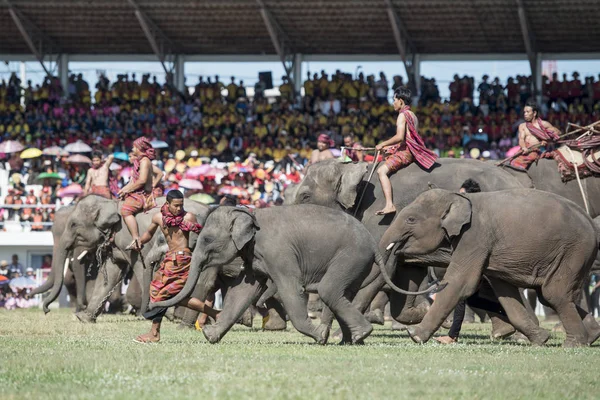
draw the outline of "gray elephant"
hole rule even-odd
[[[142,289],[141,312],[147,307],[148,292],[152,275],[151,261],[162,259],[165,243],[157,243],[159,236],[145,246],[141,253],[124,249],[132,240],[128,230],[122,223],[119,211],[120,202],[91,195],[82,198],[70,212],[61,236],[54,243],[52,272],[49,280],[42,285],[40,289],[51,287],[51,292],[44,302],[44,312],[49,312],[48,305],[58,297],[63,283],[63,271],[73,257],[75,249],[95,253],[100,247],[103,252],[103,259],[98,263],[102,266],[92,295],[87,298],[87,308],[76,313],[77,317],[84,322],[94,322],[111,293],[115,289],[129,269],[133,268],[133,279],[137,280]],[[204,221],[208,212],[208,207],[193,201],[185,200],[184,205],[188,210],[198,215],[199,221]],[[153,215],[160,210],[158,206],[149,212],[136,216],[141,233],[147,229]],[[166,199],[161,198],[156,201],[160,207]],[[191,241],[197,239],[195,234]]]
[[[374,179],[367,183],[368,163],[342,163],[336,160],[328,160],[311,165],[306,171],[304,180],[285,192],[285,204],[317,204],[336,209],[345,210],[355,215],[366,227],[378,242],[392,220],[394,215],[376,216],[375,212],[384,206],[384,198],[379,181]],[[491,191],[523,187],[523,185],[509,173],[492,165],[473,160],[447,159],[443,158],[438,160],[439,165],[430,172],[424,171],[418,165],[413,164],[397,172],[390,177],[393,188],[395,206],[399,210],[411,203],[419,194],[429,189],[431,185],[444,189],[457,190],[464,181],[470,178],[479,182],[482,191]],[[424,298],[390,292],[390,311],[393,318],[400,323],[411,324],[421,321],[429,307],[429,302]],[[399,266],[393,278],[394,283],[401,288],[416,292],[426,276],[428,270],[422,266],[436,265],[436,260],[431,260],[430,264],[409,264],[393,255],[390,262]],[[384,286],[384,278],[379,276],[359,292],[353,302],[363,312],[367,310],[372,300]],[[364,187],[365,191],[361,203],[357,204]]]
[[[405,256],[419,257],[444,249],[450,254],[448,268],[443,281],[447,286],[438,296],[421,323],[406,328],[414,342],[426,342],[439,327],[458,302],[474,293],[484,273],[489,280],[511,322],[534,344],[543,344],[548,338],[548,333],[532,322],[520,298],[519,287],[536,289],[543,302],[557,311],[567,334],[565,346],[590,345],[600,336],[600,328],[595,319],[577,304],[583,283],[598,253],[598,241],[592,219],[576,204],[560,196],[531,189],[519,189],[491,193],[462,194],[436,189],[421,194],[415,201],[400,212],[381,239],[380,246]]]
[[[344,341],[348,343],[359,343],[372,332],[372,327],[363,314],[351,305],[352,298],[363,282],[368,282],[378,275],[381,268],[387,278],[376,242],[361,223],[346,213],[312,205],[303,206],[279,207],[258,210],[254,213],[236,207],[220,207],[210,214],[200,235],[193,253],[190,275],[183,290],[172,299],[151,305],[152,307],[171,306],[189,296],[203,270],[211,270],[226,265],[239,256],[244,260],[244,269],[226,295],[223,308],[216,324],[205,327],[202,332],[211,343],[218,342],[251,304],[259,299],[267,299],[277,292],[295,328],[321,344],[327,343],[330,326],[325,324],[314,326],[307,314],[307,294],[318,292],[321,298],[337,318],[342,328]]]

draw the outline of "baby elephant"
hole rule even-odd
[[[208,216],[194,249],[190,274],[185,287],[177,297],[154,306],[168,306],[179,301],[178,297],[185,297],[194,286],[202,270],[221,267],[240,255],[246,264],[233,287],[228,289],[222,311],[215,324],[204,328],[203,333],[210,342],[218,342],[238,319],[249,305],[260,297],[277,292],[295,328],[302,333],[313,338],[322,345],[327,342],[330,327],[326,324],[313,325],[307,313],[308,292],[317,293],[337,318],[342,328],[345,343],[358,343],[371,333],[372,327],[365,317],[350,303],[363,282],[370,283],[384,267],[382,257],[378,250],[377,243],[361,222],[342,212],[315,205],[294,205],[257,210],[253,213],[245,209],[230,207],[219,207]],[[383,274],[391,282],[384,269]]]
[[[576,204],[555,194],[529,189],[520,189],[463,195],[443,190],[435,189],[423,193],[401,211],[381,239],[380,246],[390,250],[394,247],[407,257],[428,254],[440,248],[450,248],[450,261],[444,280],[447,285],[437,296],[432,306],[420,324],[408,327],[409,336],[416,342],[426,342],[439,327],[460,299],[464,299],[474,293],[483,274],[488,277],[511,323],[535,344],[543,344],[548,338],[548,333],[537,326],[529,316],[520,299],[518,287],[536,289],[543,304],[556,310],[567,334],[564,346],[591,345],[600,335],[600,327],[592,316],[577,305],[583,281],[587,276],[598,251],[598,243],[592,219]]]

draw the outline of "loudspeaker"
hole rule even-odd
[[[272,76],[271,70],[267,72],[259,72],[258,77],[259,75],[259,81],[262,77],[262,79],[266,86],[265,85],[265,89],[273,89]]]

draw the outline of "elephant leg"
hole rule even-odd
[[[106,302],[109,298],[114,290],[120,290],[120,284],[122,280],[124,270],[126,270],[126,265],[118,265],[110,260],[106,260],[105,263],[104,268],[106,268],[107,279],[106,283],[102,272],[99,272],[93,297],[88,302],[88,307],[83,311],[76,313],[78,319],[83,322],[95,322],[97,317],[101,312]]]
[[[366,317],[369,322],[374,324],[383,325],[385,321],[384,317],[384,313],[385,307],[389,300],[387,293],[384,291],[380,291],[371,303],[370,307],[370,311],[366,315]]]
[[[192,293],[191,297],[204,301],[208,299],[212,293],[214,301],[214,291],[216,290],[217,270],[213,268],[202,272],[197,284]],[[195,328],[195,325],[200,315],[200,312],[187,308],[185,311],[179,326],[178,329],[186,329]],[[212,307],[212,303],[207,305]]]
[[[537,306],[537,293],[535,289],[526,289],[525,291],[527,302],[531,308],[531,309],[535,311]]]
[[[440,292],[436,294],[436,298],[431,307],[421,322],[417,325],[407,326],[407,330],[412,340],[418,343],[423,343],[428,341],[431,337],[439,328],[450,313],[456,306],[460,300],[465,299],[473,294],[477,289],[481,276],[482,266],[472,265],[466,267],[460,266],[455,263],[450,263],[444,278],[443,282],[447,282],[446,287]]]
[[[540,327],[537,318],[532,317],[531,312],[527,309],[526,304],[523,300],[521,290],[510,284],[496,278],[489,278],[491,284],[497,296],[499,301],[506,313],[509,320],[513,326],[527,337],[532,344],[538,345],[542,345],[549,339],[550,335],[548,331]]]
[[[137,310],[139,311],[141,309],[142,297],[142,290],[141,286],[137,277],[133,276],[129,281],[129,285],[127,289],[126,296],[127,303]]]
[[[429,302],[420,300],[420,296],[408,296],[390,290],[388,293],[390,301],[390,313],[393,319],[403,324],[415,324],[421,322],[430,308]],[[420,267],[408,267],[404,266],[393,278],[393,282],[400,288],[411,291],[417,291],[427,275],[427,269]]]
[[[263,330],[275,331],[284,330],[287,328],[286,316],[286,312],[284,308],[281,303],[274,298],[269,298],[265,303],[268,313],[266,317],[267,319],[263,324]]]
[[[313,324],[309,316],[307,307],[308,303],[308,295],[300,285],[298,280],[288,276],[285,281],[277,281],[276,284],[278,289],[278,293],[293,325],[299,332],[314,339],[318,344],[326,344],[329,334],[329,327],[322,324],[317,326]]]
[[[510,322],[506,316],[494,313],[488,312],[492,324],[492,328],[491,339],[496,340],[505,338],[513,334],[516,330],[514,326]]]
[[[236,279],[234,285],[227,290],[227,294],[224,299],[223,310],[219,315],[215,324],[206,326],[203,328],[202,332],[207,340],[211,343],[217,343],[226,334],[242,315],[247,308],[253,303],[257,301],[261,295],[266,289],[265,283],[257,280],[252,276],[242,273]]]
[[[77,303],[76,312],[78,312],[85,309],[85,298],[86,294],[85,290],[86,286],[86,265],[81,261],[77,259],[78,255],[82,252],[77,249],[73,252],[74,260],[70,264],[71,268],[72,268],[75,281],[76,295],[76,299]]]
[[[71,269],[67,269],[67,270],[64,276],[64,286],[66,287],[69,297],[69,302],[71,307],[75,307],[77,313],[77,294],[75,277]]]
[[[566,339],[563,346],[567,347],[586,346],[589,341],[588,332],[583,322],[583,320],[587,314],[582,308],[577,305],[579,288],[569,287],[573,284],[559,277],[550,281],[550,279],[542,285],[541,292],[545,300],[555,309],[564,328],[566,335]]]
[[[349,299],[353,297],[349,288],[345,290],[339,285],[339,281],[332,276],[328,277],[326,272],[318,287],[319,294],[322,300],[335,315],[342,327],[343,336],[344,342],[354,344],[362,342],[373,330],[372,326],[362,313],[353,307]]]
[[[588,344],[590,345],[594,343],[600,336],[600,326],[592,314],[588,313],[587,310],[583,309],[582,307],[578,306],[577,308],[579,313],[583,320],[584,325],[588,334]]]

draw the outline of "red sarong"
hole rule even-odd
[[[540,157],[540,152],[535,150],[531,150],[528,154],[523,154],[515,158],[510,162],[510,166],[514,167],[516,169],[527,171],[531,164],[537,161]]]
[[[113,199],[112,194],[108,186],[102,186],[92,185],[91,189],[91,193],[108,199]]]
[[[131,193],[127,194],[123,203],[121,211],[121,215],[124,217],[131,215],[136,215],[141,212],[145,212],[155,207],[156,205],[154,197],[152,193],[146,193],[142,191],[141,192]]]
[[[173,297],[179,293],[184,287],[188,277],[192,253],[187,247],[185,249],[167,252],[159,268],[155,273],[152,281],[150,285],[150,301],[154,303],[166,300]]]
[[[394,149],[393,153],[388,156],[385,160],[385,165],[389,168],[389,173],[393,173],[411,164],[414,160],[414,156],[408,148],[405,142],[401,146]]]

